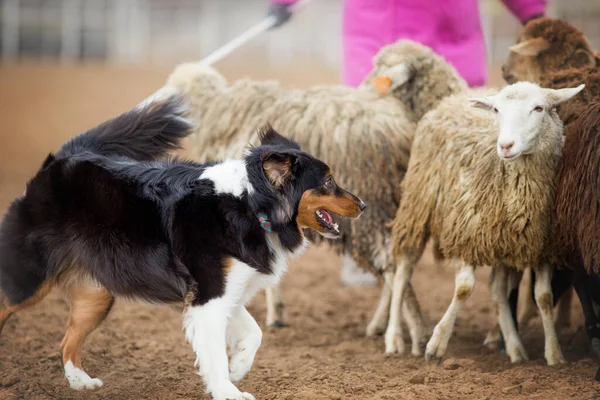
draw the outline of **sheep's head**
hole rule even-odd
[[[389,94],[397,98],[414,111],[418,119],[437,104],[444,97],[467,89],[466,83],[452,66],[441,56],[437,54],[429,47],[407,39],[402,39],[381,49],[374,59],[372,71],[360,87],[371,90],[375,88],[381,95]]]
[[[568,100],[583,89],[584,84],[574,88],[554,89],[541,88],[537,84],[528,82],[520,82],[506,87],[495,95],[486,97],[469,99],[473,106],[495,111],[499,125],[499,134],[497,142],[497,153],[502,160],[509,161],[517,160],[520,156],[534,153],[540,144],[544,142],[545,135],[555,135],[554,139],[562,137],[562,129],[552,129],[552,125],[562,127],[555,109],[557,105]]]
[[[538,18],[527,23],[516,44],[511,47],[507,62],[502,67],[503,76],[507,83],[512,83],[520,81],[540,82],[541,76],[570,68],[582,68],[596,65],[596,59],[589,43],[582,32],[566,22],[561,20],[549,18]]]

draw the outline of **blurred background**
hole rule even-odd
[[[173,66],[179,62],[200,59],[265,17],[268,6],[267,0],[0,0],[0,209],[23,190],[26,179],[34,173],[46,153],[55,149],[67,138],[130,107],[161,86]],[[308,85],[339,82],[342,50],[341,25],[343,0],[315,0],[288,24],[260,36],[215,65],[227,78],[279,79],[286,86],[304,87]],[[499,65],[506,57],[510,45],[514,43],[521,26],[499,0],[481,0],[479,6],[487,46],[491,85],[501,84]],[[549,0],[548,16],[564,18],[581,29],[596,48],[600,48],[600,0]]]

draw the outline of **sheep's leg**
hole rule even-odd
[[[573,294],[573,288],[574,274],[572,270],[568,268],[553,268],[553,276],[551,284],[552,291],[554,298],[554,302],[557,309],[555,324],[558,329],[568,327],[571,323],[571,306]]]
[[[596,311],[591,297],[589,293],[589,289],[585,283],[585,279],[594,279],[588,276],[578,276],[575,278],[574,285],[575,289],[579,298],[584,316],[584,323],[586,332],[590,342],[593,355],[598,359],[600,359],[600,320]]]
[[[403,304],[403,308],[404,318],[408,326],[411,339],[411,354],[415,356],[421,356],[421,346],[424,338],[425,326],[425,322],[415,293],[411,283],[409,282],[407,287]]]
[[[553,297],[551,287],[552,268],[547,264],[545,264],[535,271],[536,275],[535,289],[535,297],[542,319],[545,337],[545,357],[548,365],[553,365],[564,362],[564,359],[556,333],[553,315]]]
[[[372,319],[368,325],[366,331],[366,336],[373,336],[381,334],[386,330],[389,314],[390,301],[392,296],[393,274],[392,272],[384,272],[384,281],[378,306]]]
[[[267,310],[266,325],[270,327],[277,328],[285,327],[286,325],[284,311],[285,306],[281,296],[281,291],[279,285],[276,285],[265,288],[266,300],[266,306]]]
[[[522,279],[523,273],[510,268],[506,277],[508,284],[507,286],[508,302],[514,323],[518,332],[517,312],[518,302],[519,286]],[[503,336],[500,327],[498,320],[493,329],[489,331],[484,342],[484,346],[491,350],[500,350],[505,348]],[[492,268],[492,271],[490,275],[490,289],[492,301],[498,309],[498,300],[494,289],[495,285],[495,279],[498,268]]]
[[[535,304],[534,285],[535,279],[535,275],[534,271],[530,267],[530,284],[527,292],[522,310],[518,318],[519,322],[519,326],[522,328],[527,327],[531,321],[537,314],[537,308]]]
[[[385,339],[386,353],[397,353],[402,354],[404,351],[404,344],[401,325],[403,302],[404,296],[411,278],[414,267],[419,257],[403,255],[401,257],[394,275],[392,290],[392,295],[390,309],[389,321],[385,335]]]
[[[558,301],[557,314],[555,320],[555,324],[559,329],[569,327],[571,323],[571,306],[573,294],[573,289],[569,288]]]
[[[489,349],[489,350],[494,351],[502,349],[504,345],[503,340],[498,321],[496,321],[494,327],[488,332],[484,341],[483,345]],[[497,306],[497,300],[495,292],[493,289],[496,276],[496,269],[492,267],[490,274],[488,286],[490,292],[490,296],[493,304]]]
[[[443,317],[435,328],[432,336],[427,344],[425,356],[428,361],[434,358],[441,359],[446,352],[447,346],[453,330],[457,316],[464,303],[470,296],[475,284],[475,274],[474,276],[475,267],[471,265],[463,264],[457,271],[455,279],[455,290],[452,302]]]
[[[493,281],[492,290],[497,303],[498,313],[498,319],[505,343],[506,351],[513,363],[520,362],[528,359],[526,352],[517,332],[514,315],[512,311],[511,306],[507,297],[507,283],[511,281],[512,286],[517,279],[513,278],[514,274],[509,274],[508,269],[504,266],[496,267],[495,278]]]

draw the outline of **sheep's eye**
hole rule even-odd
[[[498,109],[495,107],[494,106],[493,111],[496,113],[498,113]]]
[[[329,189],[333,187],[333,180],[332,178],[328,178],[325,182],[324,186]]]
[[[541,112],[545,109],[541,106],[536,106],[534,109],[534,111],[539,112]]]

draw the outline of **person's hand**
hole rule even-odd
[[[273,3],[270,7],[268,12],[268,16],[274,16],[276,20],[274,27],[278,27],[280,26],[289,20],[292,14],[290,10],[291,4]]]
[[[523,27],[524,26],[529,22],[536,19],[543,17],[544,17],[544,14],[537,14],[528,18],[522,22]]]

